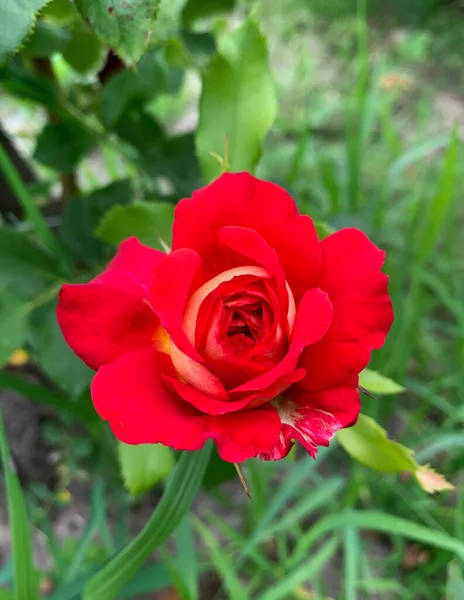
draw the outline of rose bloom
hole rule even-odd
[[[221,458],[236,463],[254,457],[269,460],[284,459],[296,440],[314,457],[319,446],[326,446],[337,430],[355,424],[360,410],[358,375],[368,364],[373,349],[382,347],[394,316],[387,289],[387,277],[381,270],[385,255],[359,229],[342,229],[320,241],[311,218],[299,214],[292,198],[282,188],[244,173],[226,174],[177,204],[173,228],[172,251],[167,254],[141,244],[134,236],[122,242],[114,259],[103,273],[87,284],[63,285],[56,314],[65,339],[77,355],[96,372],[91,387],[92,402],[101,418],[107,420],[116,438],[128,444],[159,443],[181,450],[198,451],[209,437],[215,440]]]

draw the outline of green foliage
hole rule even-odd
[[[166,73],[158,53],[149,49],[139,61],[136,71],[130,70],[125,70],[113,76],[104,87],[101,97],[100,111],[102,120],[106,126],[111,127],[118,122],[129,107],[141,108],[159,94],[166,91]]]
[[[457,198],[464,174],[458,122],[455,133],[449,132],[439,104],[450,95],[440,82],[451,72],[455,100],[462,77],[462,60],[457,50],[442,51],[461,40],[460,20],[445,10],[420,30],[387,31],[385,15],[392,22],[401,3],[404,15],[420,10],[417,0],[366,3],[380,12],[364,16],[364,2],[284,0],[256,7],[231,0],[179,0],[167,1],[53,0],[40,11],[44,2],[6,0],[0,27],[0,58],[21,48],[0,70],[3,130],[17,129],[21,156],[30,162],[37,181],[27,185],[5,148],[0,147],[0,170],[8,189],[0,194],[0,365],[21,347],[28,363],[0,370],[0,390],[8,389],[53,410],[54,437],[46,433],[58,459],[59,493],[26,489],[32,524],[46,535],[53,567],[40,575],[54,584],[51,600],[129,598],[171,586],[182,599],[197,600],[199,574],[215,570],[224,580],[217,597],[271,599],[342,597],[346,600],[384,596],[428,600],[462,598],[463,494],[459,485],[463,453],[463,256],[460,234],[463,212]],[[241,466],[253,499],[242,498],[234,466],[214,454],[192,468],[195,456],[184,455],[167,482],[167,493],[144,532],[133,544],[126,522],[137,506],[121,484],[120,469],[131,492],[143,491],[164,478],[172,463],[172,451],[158,446],[118,447],[93,408],[88,387],[93,373],[67,348],[55,320],[56,298],[62,283],[90,281],[112,257],[119,242],[132,235],[165,252],[170,246],[174,205],[225,168],[250,170],[285,187],[296,199],[300,211],[313,217],[320,240],[342,227],[359,227],[387,252],[387,270],[396,321],[386,343],[360,377],[360,383],[375,399],[363,396],[363,414],[353,428],[339,432],[332,447],[320,449],[316,462],[295,451],[288,460],[269,464],[254,460]],[[79,539],[58,542],[47,514],[75,478],[89,483],[89,515]],[[214,499],[198,503],[201,522],[193,519],[207,551],[196,543],[182,493],[196,494],[204,468],[203,490]],[[14,598],[14,570],[31,565],[26,541],[23,565],[15,555],[0,571],[0,597]],[[458,486],[455,493],[432,497],[424,493],[453,488],[427,461]],[[155,546],[163,560],[138,568]],[[407,567],[416,551],[428,561]],[[325,567],[330,565],[339,576],[328,583]],[[10,190],[18,207],[4,206]],[[383,427],[397,432],[398,442],[389,439]],[[24,506],[17,493],[13,508]],[[37,142],[36,157],[28,150]]]
[[[229,168],[234,172],[246,170],[253,172],[260,157],[264,138],[275,119],[277,110],[277,103],[272,76],[270,72],[266,42],[255,19],[251,16],[242,26],[220,41],[219,50],[212,59],[203,77],[203,88],[200,103],[200,120],[196,137],[197,152],[202,170],[206,179],[211,180],[220,174],[220,167],[211,155],[224,156],[226,145],[228,149]]]
[[[151,32],[155,23],[160,2],[156,0],[149,2],[145,0],[76,0],[76,6],[88,23],[95,31],[128,65],[133,65],[139,60],[147,44]]]
[[[364,415],[360,415],[355,426],[340,431],[337,435],[337,440],[351,456],[366,466],[385,473],[396,473],[404,471],[414,471],[417,465],[412,457],[412,451],[404,446],[388,439],[386,432],[372,419]]]
[[[14,568],[14,600],[37,600],[38,586],[38,579],[34,568],[31,533],[31,529],[28,519],[24,499],[19,481],[10,453],[1,414],[0,415],[0,453],[4,474],[9,517],[11,530],[13,564]]]
[[[27,308],[21,300],[4,292],[1,297],[0,302],[0,367],[5,365],[14,351],[21,347],[24,343],[27,335],[28,319],[28,312]]]
[[[57,260],[39,244],[33,241],[28,234],[10,229],[0,229],[0,290],[14,290],[16,295],[22,298],[31,298],[62,276]]]
[[[133,194],[132,186],[129,180],[125,179],[114,182],[107,186],[95,190],[84,196],[77,196],[70,199],[64,209],[62,223],[59,230],[59,237],[71,256],[77,261],[82,262],[91,267],[106,256],[105,245],[95,237],[94,232],[104,215],[111,209],[127,205],[130,201]]]
[[[24,49],[25,53],[38,58],[45,58],[66,48],[70,41],[71,35],[66,29],[53,26],[40,21],[36,25],[33,33],[26,43]]]
[[[104,216],[98,227],[96,232],[99,237],[115,246],[128,237],[135,235],[142,243],[165,251],[170,248],[172,236],[171,232],[174,208],[172,204],[157,202],[136,202],[127,206],[115,206]]]
[[[137,572],[153,550],[165,541],[184,517],[195,497],[200,487],[205,470],[208,463],[211,450],[211,444],[207,443],[202,450],[194,453],[184,452],[176,467],[163,495],[150,520],[140,534],[115,558],[95,576],[91,580],[85,587],[83,596],[84,600],[112,600],[124,587]]]
[[[461,570],[456,562],[450,562],[448,569],[448,578],[446,592],[446,600],[459,600],[463,597],[464,591],[464,578]]]
[[[69,39],[66,44],[62,49],[62,54],[67,63],[76,71],[81,74],[85,74],[96,68],[104,54],[102,50],[102,43],[92,30],[82,23],[76,21],[70,29],[70,34]]]
[[[365,369],[360,375],[359,380],[359,385],[366,389],[369,392],[373,394],[386,395],[397,394],[402,392],[406,389],[389,378],[369,369]]]
[[[91,150],[95,143],[94,139],[82,128],[74,124],[63,122],[61,123],[51,123],[46,125],[38,138],[34,156],[36,160],[53,169],[66,173],[71,172],[77,163]]]
[[[421,486],[427,493],[434,493],[438,491],[453,489],[452,485],[447,482],[442,476],[435,472],[427,466],[420,466],[413,457],[413,451],[403,445],[389,439],[385,430],[371,418],[361,414],[353,427],[339,431],[336,438],[349,455],[362,464],[375,470],[385,473],[393,473],[408,472],[414,475]]]
[[[173,454],[171,449],[160,444],[144,444],[134,446],[118,442],[118,453],[121,470],[125,485],[131,494],[135,496],[150,489],[157,483],[165,479],[172,469],[174,464]]]
[[[183,24],[187,27],[191,26],[196,21],[209,18],[216,15],[227,13],[233,9],[235,4],[235,0],[187,0],[182,13],[182,18]]]
[[[32,316],[29,337],[34,359],[49,379],[55,383],[60,389],[68,394],[71,399],[75,399],[89,386],[93,373],[72,351],[64,340],[56,319],[56,300],[38,308]]]
[[[47,0],[5,0],[2,6],[2,18],[0,24],[0,64],[4,62],[10,54],[15,51],[33,27],[36,17],[36,13],[46,4]]]

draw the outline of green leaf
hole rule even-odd
[[[204,478],[203,485],[207,490],[213,489],[226,481],[237,477],[237,473],[233,464],[222,460],[219,455],[215,446],[212,452],[210,460]]]
[[[3,292],[0,298],[0,367],[5,365],[14,351],[23,346],[27,335],[28,323],[28,311],[26,305],[18,298]]]
[[[59,91],[50,78],[32,73],[28,71],[17,61],[13,61],[0,69],[0,80],[3,88],[18,97],[37,102],[54,110],[58,109],[60,101],[58,93]]]
[[[38,580],[33,563],[31,531],[27,515],[25,503],[21,488],[10,453],[1,414],[0,412],[0,454],[3,467],[11,532],[11,540],[14,569],[14,600],[37,600],[38,594]]]
[[[389,395],[403,392],[405,388],[389,378],[384,376],[377,372],[367,369],[361,372],[359,379],[359,385],[365,388],[369,392],[373,394],[384,395]]]
[[[152,35],[151,42],[158,44],[174,38],[178,36],[181,25],[181,16],[186,0],[160,0],[159,9],[155,27]]]
[[[116,128],[118,134],[133,145],[138,151],[140,155],[140,161],[145,171],[153,177],[161,176],[168,178],[176,190],[176,198],[188,195],[195,189],[202,185],[201,176],[197,159],[195,154],[194,139],[192,134],[179,135],[167,137],[161,126],[154,118],[134,107],[124,113]]]
[[[319,239],[323,239],[328,236],[335,232],[336,230],[327,223],[324,221],[313,220],[316,230]]]
[[[178,525],[189,509],[200,487],[206,467],[208,463],[211,450],[211,442],[207,442],[201,451],[183,453],[174,470],[159,504],[142,532],[114,559],[97,574],[84,588],[83,600],[113,600],[137,572],[151,553],[168,538]]]
[[[385,473],[397,473],[405,471],[411,473],[426,492],[431,494],[440,491],[455,489],[445,478],[426,465],[419,465],[413,457],[414,452],[409,448],[389,439],[385,430],[370,417],[360,414],[357,423],[352,427],[341,430],[337,433],[337,440],[352,458],[371,469]]]
[[[132,65],[138,61],[146,46],[155,23],[159,6],[159,0],[76,0],[76,6],[88,23],[94,30],[127,64]]]
[[[42,16],[48,19],[49,18],[57,22],[63,23],[64,22],[68,22],[77,16],[77,12],[72,0],[51,0],[44,8],[42,12]]]
[[[453,561],[448,566],[448,576],[446,590],[446,600],[462,600],[464,597],[464,578],[460,569],[457,563]]]
[[[219,50],[212,60],[203,77],[203,88],[200,104],[200,119],[196,137],[197,153],[204,176],[209,182],[220,174],[221,168],[211,154],[224,155],[226,137],[228,141],[228,153],[230,170],[234,172],[244,170],[252,172],[260,158],[264,137],[275,120],[277,109],[277,103],[274,85],[269,65],[266,41],[254,18],[250,17],[245,23],[222,41]]]
[[[166,74],[157,52],[150,49],[140,60],[137,66],[137,71],[125,70],[111,77],[104,87],[101,98],[100,112],[102,120],[107,127],[113,127],[119,120],[128,106],[143,106],[157,95],[166,91]]]
[[[0,229],[0,294],[5,290],[14,290],[15,295],[22,298],[32,298],[42,291],[47,286],[59,279],[62,275],[55,258],[41,246],[35,243],[26,233],[5,229]]]
[[[115,246],[119,245],[121,241],[131,236],[135,236],[143,243],[149,246],[163,250],[171,246],[172,232],[171,233],[174,211],[174,205],[161,202],[142,202],[138,201],[128,206],[115,206],[104,216],[96,231],[97,236]]]
[[[182,19],[184,26],[189,27],[197,20],[208,19],[214,16],[230,12],[232,11],[235,5],[235,0],[188,0],[183,10]]]
[[[36,13],[46,4],[47,0],[3,0],[1,8],[0,31],[0,64],[6,61],[9,55],[15,51],[33,27],[36,17]]]
[[[62,54],[67,63],[80,74],[85,74],[95,69],[99,65],[103,55],[103,46],[96,34],[81,22],[77,22],[72,26],[68,42],[62,50]]]
[[[38,138],[34,156],[36,160],[56,170],[67,173],[71,172],[77,165],[78,162],[91,150],[95,143],[95,141],[87,132],[77,125],[64,122],[59,123],[50,123],[45,126]]]
[[[63,50],[69,42],[70,38],[69,32],[62,28],[53,26],[39,21],[32,35],[25,45],[22,51],[29,55],[40,58],[46,58],[54,54]]]
[[[118,453],[121,471],[126,488],[135,496],[150,489],[157,483],[165,479],[172,469],[174,465],[174,459],[171,449],[161,444],[150,444],[130,445],[119,442],[118,447]]]
[[[140,570],[131,580],[121,593],[119,597],[131,600],[141,594],[153,594],[155,591],[166,588],[171,585],[172,582],[169,573],[166,568],[165,565],[160,562],[156,562],[148,565]]]
[[[68,393],[72,398],[76,398],[90,385],[94,372],[79,359],[70,348],[64,339],[56,318],[56,311],[57,301],[50,302],[34,311],[31,320],[30,342],[32,347],[34,360],[48,377],[62,390]]]
[[[93,232],[104,215],[112,206],[127,205],[131,200],[133,193],[131,184],[129,180],[116,181],[85,196],[74,197],[66,203],[63,214],[63,220],[59,232],[59,237],[71,256],[77,261],[82,262],[90,266],[103,261],[105,257],[105,251],[106,245],[95,237]]]
[[[389,439],[385,430],[371,418],[361,414],[353,427],[341,430],[337,434],[337,440],[348,453],[353,458],[362,464],[375,470],[386,473],[397,473],[405,471],[415,471],[418,465],[412,457],[413,451],[406,447]]]

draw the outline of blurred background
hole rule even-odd
[[[145,525],[176,457],[163,448],[152,459],[150,486],[128,482],[125,461],[140,464],[136,455],[125,456],[103,423],[95,420],[88,389],[92,374],[65,345],[55,319],[56,295],[64,280],[86,281],[101,269],[121,240],[135,232],[144,243],[158,244],[151,222],[168,241],[174,203],[204,183],[195,153],[202,75],[217,50],[217,40],[242,22],[252,9],[266,38],[278,102],[278,115],[266,139],[256,174],[286,187],[303,211],[318,220],[323,232],[351,225],[360,228],[385,250],[396,319],[385,347],[376,353],[370,366],[407,388],[403,393],[363,399],[363,412],[376,420],[393,437],[414,450],[418,461],[436,467],[457,489],[430,497],[409,476],[377,473],[353,462],[336,441],[314,461],[299,452],[278,464],[249,460],[243,468],[254,501],[246,498],[232,466],[213,458],[192,516],[179,527],[173,541],[157,553],[121,597],[166,600],[258,599],[263,600],[463,600],[464,498],[462,465],[464,454],[464,245],[462,241],[464,172],[464,3],[460,0],[287,0],[254,2],[173,0],[163,6],[148,49],[134,69],[127,68],[101,41],[68,0],[54,0],[43,9],[34,32],[0,70],[0,367],[0,409],[34,529],[34,553],[42,597],[63,600],[81,598],[82,582]],[[0,599],[13,578],[7,494],[0,492]],[[36,208],[46,215],[46,231],[41,230]],[[58,240],[57,259],[44,248]]]

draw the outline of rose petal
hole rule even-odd
[[[357,389],[357,378],[352,378],[347,382],[346,387],[334,388],[317,392],[295,392],[294,389],[283,397],[278,399],[274,403],[281,419],[283,425],[279,441],[269,453],[260,455],[259,458],[267,460],[279,460],[287,455],[293,445],[292,440],[296,440],[305,447],[311,456],[316,457],[318,446],[328,446],[333,435],[342,428],[352,426],[357,420],[360,410],[360,398]]]
[[[102,367],[94,378],[91,388],[92,397],[96,410],[102,418],[108,420],[114,433],[119,440],[129,444],[160,443],[181,450],[199,450],[208,438],[214,438],[220,455],[225,461],[240,462],[268,450],[276,443],[280,429],[280,420],[276,410],[272,406],[221,416],[203,415],[193,407],[168,391],[162,381],[155,351],[144,349],[125,355],[112,364]]]
[[[319,341],[327,331],[331,323],[333,310],[331,303],[326,293],[314,288],[305,293],[301,300],[297,313],[295,324],[288,352],[281,362],[268,372],[234,389],[229,392],[231,399],[235,399],[236,395],[244,392],[255,391],[264,389],[281,377],[292,372],[296,367],[301,354],[304,348]]]
[[[345,229],[331,235],[322,241],[323,263],[322,275],[319,284],[330,296],[334,310],[333,322],[326,336],[319,343],[307,348],[300,361],[300,366],[307,370],[307,377],[298,386],[308,390],[315,390],[337,386],[350,375],[356,375],[368,365],[372,349],[381,347],[393,321],[393,310],[388,294],[388,277],[380,271],[384,261],[385,253],[374,245],[361,231],[354,229]]]
[[[115,256],[103,273],[93,279],[92,283],[99,283],[126,292],[132,292],[137,294],[144,298],[150,299],[150,287],[155,267],[158,263],[165,255],[161,252],[151,248],[139,242],[136,237],[131,237],[121,243]]]
[[[153,344],[159,322],[147,301],[141,299],[137,293],[120,291],[108,286],[96,283],[64,285],[60,291],[57,312],[57,319],[66,341],[78,356],[89,366],[94,369],[112,362],[122,355],[135,349]]]
[[[197,253],[189,249],[181,249],[166,255],[157,265],[154,272],[151,288],[152,305],[163,326],[168,332],[176,346],[185,354],[196,361],[203,363],[202,359],[185,334],[183,327],[183,314],[190,294],[195,281],[198,277],[201,267],[201,259]]]
[[[316,391],[338,386],[348,377],[358,375],[369,363],[371,356],[371,349],[352,342],[342,342],[331,339],[327,334],[320,342],[305,349],[299,361],[299,366],[306,369],[307,375],[297,386],[303,389]]]
[[[300,298],[305,291],[316,285],[320,274],[321,262],[321,255],[319,243],[311,217],[299,215],[294,201],[288,193],[275,184],[259,180],[247,173],[225,173],[214,182],[193,194],[192,198],[182,200],[176,207],[173,229],[173,249],[188,247],[194,249],[201,255],[206,275],[210,277],[232,265],[219,264],[218,260],[223,258],[216,253],[217,234],[224,226],[237,226],[254,230],[276,251],[288,282],[296,299]]]
[[[290,316],[294,321],[295,309],[293,294],[286,284],[284,271],[275,250],[269,246],[263,238],[255,230],[234,226],[225,226],[218,233],[218,239],[225,245],[248,259],[251,259],[264,268],[273,275],[277,283],[282,313],[285,314],[290,313],[287,318],[287,323]],[[289,325],[289,333],[293,326],[293,321]],[[280,315],[276,315],[277,320]]]
[[[179,374],[198,389],[215,397],[227,399],[227,393],[219,379],[204,365],[204,361],[186,335],[183,326],[183,315],[187,301],[193,287],[198,284],[201,265],[201,259],[197,253],[189,249],[181,249],[164,256],[155,269],[151,289],[153,307],[171,338],[170,345],[170,354],[175,367]]]
[[[318,286],[328,293],[330,297],[334,299],[348,292],[370,290],[372,279],[377,277],[385,260],[385,252],[372,243],[362,231],[352,228],[346,228],[332,234],[321,241],[322,259],[322,271]]]
[[[279,379],[273,384],[265,390],[250,393],[235,401],[221,401],[201,392],[189,385],[179,380],[172,377],[163,376],[163,381],[183,399],[202,412],[211,415],[221,415],[233,412],[241,411],[245,408],[255,408],[268,402],[287,389],[293,384],[300,380],[304,377],[305,373],[304,369],[296,369],[295,371]]]

